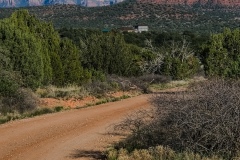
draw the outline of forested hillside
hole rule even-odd
[[[144,24],[149,26],[150,30],[178,32],[191,31],[202,33],[220,32],[224,27],[235,28],[239,27],[240,12],[238,8],[227,8],[216,6],[200,6],[172,5],[168,5],[148,3],[142,3],[135,0],[127,0],[127,1],[111,6],[89,8],[73,5],[60,5],[40,7],[35,7],[25,8],[32,14],[41,19],[49,22],[53,22],[54,26],[58,28],[67,27],[77,28],[81,27],[86,28],[94,28],[103,29],[104,27],[109,28],[116,28],[124,26],[131,26],[137,24]],[[0,18],[8,17],[15,9],[9,9],[0,9]]]

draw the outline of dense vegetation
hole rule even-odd
[[[77,46],[71,39],[60,37],[51,24],[39,20],[30,14],[25,9],[12,14],[11,17],[0,21],[0,45],[1,61],[0,65],[1,69],[0,85],[1,107],[12,107],[18,110],[22,110],[17,107],[23,107],[23,104],[18,104],[18,100],[24,97],[24,95],[28,94],[24,88],[35,89],[41,86],[52,84],[53,85],[62,86],[70,84],[80,85],[84,83],[90,82],[95,79],[104,80],[105,74],[115,74],[123,76],[128,76],[139,75],[141,72],[138,64],[140,61],[144,61],[144,53],[140,53],[140,49],[132,49],[133,47],[125,43],[122,35],[114,32],[105,34],[94,31],[86,40],[85,37],[79,37],[81,40]],[[31,109],[35,105],[27,107],[25,104],[26,109]]]
[[[131,26],[137,24],[145,24],[149,26],[151,30],[160,31],[170,31],[177,32],[192,31],[201,33],[220,32],[224,27],[233,28],[239,27],[239,19],[240,15],[239,8],[227,8],[203,6],[196,6],[192,7],[186,6],[173,6],[143,3],[139,3],[134,0],[127,0],[123,2],[112,6],[89,8],[71,5],[61,5],[38,7],[32,7],[26,8],[31,13],[35,15],[40,19],[53,22],[54,26],[58,28],[65,27],[80,28],[78,27],[87,28],[116,28],[124,26]],[[0,9],[0,18],[4,18],[9,17],[11,13],[18,9]]]
[[[181,27],[184,23],[180,23],[178,32],[172,28],[174,24],[169,27],[170,32],[159,27],[159,31],[154,31],[139,33],[120,32],[114,29],[106,33],[96,29],[76,28],[60,28],[56,30],[51,23],[45,22],[32,15],[26,10],[20,10],[13,13],[7,18],[0,20],[0,113],[5,115],[12,112],[17,112],[23,115],[25,111],[34,110],[37,106],[38,99],[33,92],[41,87],[51,85],[62,87],[70,85],[93,87],[91,85],[96,85],[92,92],[97,95],[101,93],[101,87],[108,91],[121,85],[122,89],[127,89],[128,85],[124,84],[120,77],[132,77],[123,82],[133,83],[138,87],[142,87],[143,92],[147,92],[147,86],[154,81],[159,83],[165,81],[169,77],[174,80],[180,80],[192,77],[198,73],[209,77],[217,77],[239,79],[240,75],[240,29],[234,29],[225,28],[222,33],[210,34],[202,33],[201,29],[197,32],[185,31]],[[141,149],[153,147],[149,157],[158,152],[158,145],[170,146],[174,150],[185,153],[185,149],[195,156],[216,155],[229,159],[234,158],[239,150],[239,97],[239,82],[217,81],[199,85],[184,94],[176,94],[169,98],[160,95],[154,98],[153,102],[155,106],[154,113],[150,115],[145,112],[141,112],[139,119],[127,119],[127,123],[133,134],[119,147],[125,147],[130,152],[136,148]],[[140,4],[133,5],[132,1],[111,7],[106,7],[114,12],[116,8],[120,10],[125,5],[130,10],[136,11]],[[61,13],[55,10],[67,6],[50,6],[39,10],[38,14],[49,9],[56,13],[53,17]],[[220,13],[223,9],[219,8],[215,10],[204,9],[206,13]],[[71,9],[90,10],[90,9],[67,5]],[[231,28],[236,28],[235,21],[227,21]],[[34,115],[48,112],[47,110],[37,111]],[[171,155],[184,158],[185,154],[175,154]],[[75,24],[79,26],[85,26],[80,24],[69,21],[69,24]],[[167,153],[173,153],[171,149],[165,148]],[[53,24],[63,26],[53,19]],[[60,97],[65,95],[61,92],[56,94]],[[102,8],[92,8],[93,11],[98,11]],[[66,21],[62,21],[66,26],[70,26]],[[0,12],[8,11],[12,13],[9,8]],[[42,95],[51,93],[42,91]],[[212,28],[215,32],[220,28]],[[183,10],[178,6],[179,12]],[[193,11],[198,10],[192,7]],[[28,9],[33,12],[32,8]],[[135,9],[131,8],[131,4]]]
[[[204,59],[206,74],[210,76],[215,76],[217,75],[222,77],[233,78],[239,78],[240,74],[240,54],[239,56],[240,50],[240,30],[238,29],[234,30],[226,29],[221,33],[212,35],[209,41],[203,48],[204,48],[202,56],[206,56],[202,59]]]
[[[0,89],[1,97],[12,97],[9,99],[20,99],[19,89],[25,88],[34,89],[48,85],[65,86],[70,84],[81,85],[97,81],[104,81],[107,75],[114,75],[131,77],[146,74],[157,74],[170,77],[173,79],[182,79],[190,77],[201,71],[200,66],[203,64],[206,75],[238,78],[240,65],[238,56],[239,48],[239,29],[233,30],[225,29],[223,33],[215,34],[210,36],[203,34],[197,34],[192,32],[186,31],[182,33],[150,32],[145,32],[140,34],[132,33],[122,33],[116,30],[105,33],[99,30],[89,29],[71,29],[63,28],[56,31],[51,23],[44,22],[29,14],[27,10],[20,10],[12,14],[10,18],[7,18],[0,21],[0,32],[1,78]],[[14,100],[8,106],[13,106]],[[8,103],[3,100],[2,103]],[[218,64],[221,64],[221,69]],[[27,107],[32,109],[32,106]]]

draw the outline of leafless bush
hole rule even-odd
[[[164,55],[161,53],[160,52],[159,48],[155,47],[152,45],[152,41],[148,39],[146,40],[145,41],[146,48],[143,49],[143,53],[145,51],[149,51],[153,53],[151,54],[155,55],[155,58],[152,60],[143,62],[140,67],[142,72],[148,74],[152,74],[156,73],[156,72],[161,70],[162,65],[164,61]]]
[[[240,83],[238,82],[218,80],[201,83],[193,87],[188,91],[184,93],[179,93],[169,96],[161,94],[153,98],[153,103],[156,109],[156,114],[159,115],[158,122],[155,122],[161,130],[160,129],[160,134],[163,138],[163,144],[168,145],[175,149],[184,150],[188,149],[194,152],[198,152],[204,154],[213,154],[213,153],[224,156],[228,159],[232,158],[240,149],[240,139],[239,135],[240,131]]]
[[[150,121],[151,123],[152,117],[153,119],[153,114],[152,110],[147,110],[141,109],[127,116],[122,122],[117,125],[115,125],[115,129],[123,131],[130,131],[135,134],[136,134],[142,130]]]
[[[154,111],[151,109],[147,110],[141,109],[129,115],[120,123],[116,125],[115,124],[114,130],[116,131],[120,131],[120,133],[122,133],[126,132],[130,135],[124,142],[120,142],[118,145],[119,148],[125,148],[125,146],[128,150],[132,151],[137,148],[148,148],[149,144],[155,143],[154,142],[154,138],[148,138],[153,135],[152,133],[152,129],[150,129],[152,126],[152,122],[154,118]]]
[[[115,75],[111,75],[107,77],[107,82],[110,84],[116,89],[124,91],[130,91],[128,90],[138,89],[136,85],[133,83],[132,83],[130,78],[126,77],[122,77]]]
[[[96,82],[93,82],[84,86],[90,94],[91,95],[96,96],[94,97],[100,98],[104,96],[111,91],[115,90],[114,89],[112,85],[111,87],[111,83],[98,81],[94,81]]]
[[[153,104],[154,108],[151,112],[147,111],[140,111],[130,116],[120,125],[120,129],[128,129],[132,135],[125,140],[125,141],[118,144],[118,148],[125,148],[129,151],[133,151],[135,149],[142,149],[159,145],[168,146],[177,151],[187,151],[204,155],[215,155],[222,156],[226,159],[232,159],[240,150],[240,82],[217,80],[212,81],[206,81],[193,85],[188,91],[180,92],[162,93],[153,96],[151,100]]]

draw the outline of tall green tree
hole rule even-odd
[[[10,22],[9,19],[7,19],[1,22],[0,23],[0,43],[7,48],[10,52],[10,57],[13,68],[13,70],[18,71],[19,71],[24,78],[24,81],[27,86],[34,88],[39,86],[42,82],[44,74],[43,69],[43,65],[42,56],[40,51],[41,45],[34,36],[27,32],[25,32],[21,30]]]
[[[79,52],[78,48],[74,45],[72,41],[66,38],[65,38],[61,41],[60,46],[60,58],[62,63],[64,75],[64,83],[69,84],[75,83],[76,84],[80,84],[81,80],[83,77],[83,69],[81,65],[80,53]]]
[[[95,34],[97,33],[92,34],[86,39],[82,39],[80,42],[80,47],[83,52],[83,63],[82,63],[85,68],[92,68],[90,69],[101,71],[107,74],[115,74],[119,75],[126,76],[136,75],[140,73],[140,68],[138,64],[138,60],[140,61],[141,58],[145,58],[140,54],[142,54],[141,50],[136,46],[126,44],[123,36],[119,33],[113,32],[109,32],[111,33],[99,34]]]
[[[54,29],[52,24],[44,22],[39,20],[34,16],[29,14],[27,10],[20,10],[13,13],[11,17],[0,22],[0,44],[7,47],[9,49],[11,57],[11,61],[13,64],[13,70],[20,71],[22,75],[25,80],[27,86],[34,88],[43,85],[52,84],[59,85],[63,85],[63,69],[61,60],[59,55],[60,49],[60,37]]]

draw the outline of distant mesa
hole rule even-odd
[[[125,0],[0,0],[0,7],[2,8],[19,7],[37,6],[53,5],[60,4],[67,4],[78,5],[90,7],[103,6],[112,5],[123,1]]]
[[[159,4],[176,5],[190,5],[188,6],[195,5],[204,5],[217,6],[215,5],[222,6],[239,7],[240,5],[240,0],[136,0],[140,3],[150,3]]]

